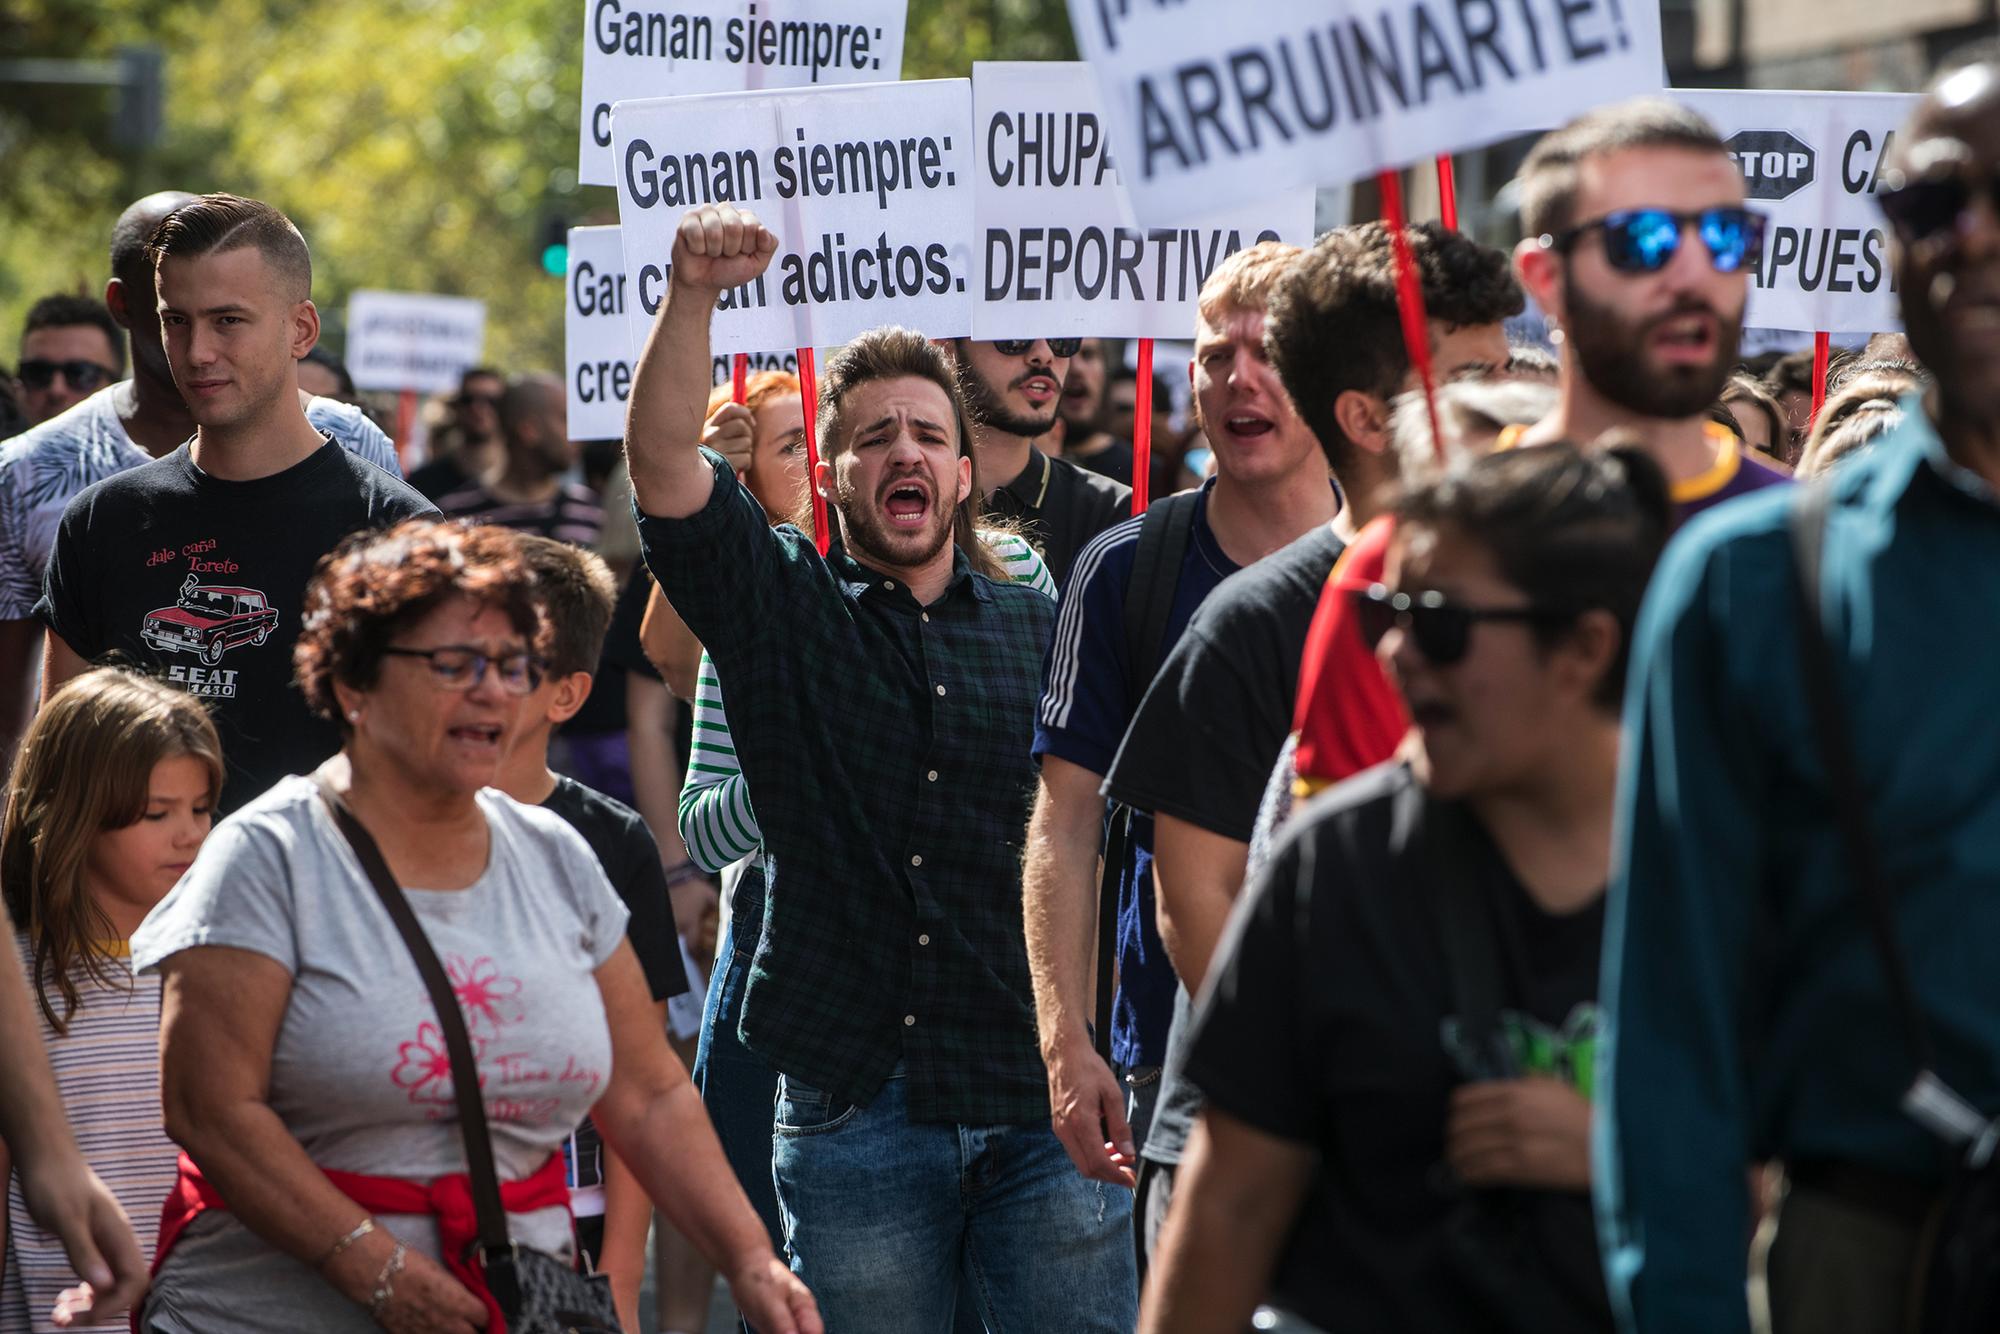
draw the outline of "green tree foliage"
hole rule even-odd
[[[296,219],[315,253],[315,289],[331,346],[340,347],[346,295],[357,286],[476,296],[488,304],[488,358],[505,367],[560,366],[563,334],[560,282],[539,274],[537,240],[542,219],[559,214],[575,224],[616,222],[613,192],[575,184],[585,0],[207,0],[16,0],[0,13],[0,51],[10,56],[106,58],[126,43],[154,43],[165,53],[165,133],[144,153],[114,150],[106,133],[116,100],[108,90],[0,85],[0,361],[10,361],[25,307],[47,291],[102,291],[110,226],[125,203],[154,189],[229,190],[269,200]],[[974,60],[1074,58],[1063,0],[911,0],[904,78],[964,76]]]

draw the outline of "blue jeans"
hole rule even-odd
[[[739,1028],[754,939],[737,948],[732,924],[725,925],[719,963],[710,982],[693,1074],[729,1164],[769,1232],[774,1250],[783,1247],[783,1233],[772,1176],[772,1121],[778,1078],[775,1071],[741,1042]]]
[[[790,1265],[816,1295],[830,1334],[947,1334],[962,1291],[991,1334],[1129,1334],[1136,1322],[1137,1298],[1129,1190],[1081,1178],[1046,1121],[1022,1125],[913,1124],[908,1117],[906,1079],[900,1067],[867,1106],[848,1105],[800,1082],[781,1077],[776,1110],[773,1163]]]

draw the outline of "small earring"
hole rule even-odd
[[[1548,328],[1547,335],[1548,340],[1552,346],[1561,347],[1565,341],[1564,331],[1558,326],[1551,322]]]
[[[358,723],[362,713],[358,710],[352,710],[347,713],[346,717],[350,723]]]

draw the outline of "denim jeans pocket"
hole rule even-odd
[[[778,1082],[773,1125],[774,1133],[783,1136],[800,1136],[826,1133],[837,1129],[851,1119],[859,1109],[857,1105],[843,1101],[822,1090],[781,1074]]]

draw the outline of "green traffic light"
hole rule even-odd
[[[543,249],[541,259],[542,266],[547,273],[553,276],[565,276],[567,269],[568,248],[566,244],[550,244]]]

